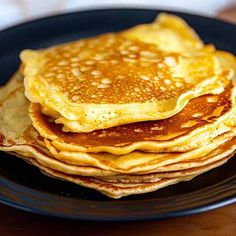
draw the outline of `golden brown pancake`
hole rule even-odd
[[[138,25],[122,32],[125,37],[137,40],[141,40],[144,42],[154,44],[160,49],[164,51],[171,52],[180,52],[186,54],[192,53],[197,50],[201,50],[205,47],[204,44],[195,31],[181,18],[173,15],[162,13],[158,15],[158,16],[153,23],[145,24]]]
[[[222,68],[229,69],[233,71],[234,73],[234,80],[235,82],[236,68],[236,59],[234,55],[228,52],[224,51],[217,50],[216,53],[216,55],[220,63]]]
[[[6,85],[0,88],[0,145],[6,146],[10,146],[16,144],[20,145],[24,144],[33,145],[39,146],[44,145],[43,139],[36,130],[35,130],[29,117],[28,109],[29,105],[29,102],[24,95],[23,79],[21,75],[17,72],[10,80]]]
[[[223,85],[219,83],[222,71],[218,60],[215,54],[215,48],[202,46],[190,54],[186,47],[186,52],[166,51],[155,44],[146,41],[141,29],[140,37],[136,37],[140,30],[136,30],[134,39],[129,35],[133,34],[131,30],[128,36],[124,33],[111,33],[77,41],[38,51],[24,50],[21,54],[26,95],[31,102],[41,104],[43,113],[55,118],[55,122],[63,125],[63,131],[80,132],[86,132],[142,121],[166,119],[181,111],[186,105],[190,99],[209,93],[217,94],[221,92]],[[165,30],[162,25],[165,21],[169,26],[167,14],[162,20],[155,22],[156,28],[151,24],[147,34],[152,31],[156,36],[160,35],[160,42],[171,35],[182,44],[198,41],[197,37],[191,35],[192,30],[177,17],[175,21],[178,29],[180,23],[184,33],[181,38],[175,27]],[[227,77],[232,78],[229,72]]]
[[[167,172],[157,172],[149,174],[135,175],[122,175],[108,176],[96,177],[96,178],[112,183],[147,183],[156,182],[164,178],[165,179],[179,178],[181,177],[197,175],[204,173],[223,164],[229,160],[233,155],[232,153],[232,155],[215,162],[199,167],[192,168],[184,170]]]
[[[101,180],[95,179],[91,177],[77,176],[73,176],[61,173],[56,171],[52,169],[47,168],[41,165],[33,160],[29,160],[33,165],[37,166],[48,174],[52,177],[67,181],[86,187],[95,189],[100,192],[112,198],[118,198],[134,194],[140,194],[155,191],[173,184],[176,184],[182,181],[188,181],[195,177],[196,176],[188,176],[179,178],[167,179],[162,179],[154,183],[145,183],[133,184],[130,186],[125,186],[127,185],[122,183],[118,184],[117,184],[105,182]]]
[[[217,149],[220,145],[229,140],[235,135],[235,130],[232,130],[232,132],[225,133],[214,139],[210,143],[193,150],[187,152],[177,153],[148,153],[139,151],[135,151],[124,155],[120,155],[120,156],[108,153],[97,153],[99,154],[77,152],[63,151],[57,150],[51,145],[49,141],[45,141],[46,146],[52,156],[61,161],[66,163],[71,164],[82,166],[92,166],[97,167],[103,169],[121,173],[133,173],[152,172],[157,168],[163,166],[176,163],[180,161],[193,160],[206,155],[210,155],[211,151]]]

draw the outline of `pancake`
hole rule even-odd
[[[169,118],[163,120],[144,122],[140,122],[102,130],[95,131],[88,133],[81,133],[63,132],[61,125],[53,123],[51,117],[43,114],[39,104],[32,103],[30,107],[30,117],[35,128],[40,134],[43,137],[50,140],[52,145],[59,150],[83,152],[91,152],[95,153],[102,152],[107,152],[119,155],[126,154],[136,150],[140,150],[148,152],[181,152],[190,150],[201,146],[202,142],[207,142],[219,135],[230,130],[232,128],[223,121],[231,120],[234,115],[235,94],[236,90],[232,83],[226,80],[224,91],[218,95],[205,95],[191,100],[181,112]]]
[[[232,156],[231,154],[231,156],[227,156],[227,157],[220,160],[207,165],[202,165],[204,166],[184,170],[180,171],[162,172],[153,173],[149,174],[135,175],[120,175],[110,176],[98,177],[98,179],[104,180],[104,181],[112,183],[149,183],[156,182],[162,179],[168,179],[177,178],[196,175],[202,174],[213,169],[222,165],[228,161]]]
[[[44,145],[43,140],[39,133],[35,130],[29,117],[28,109],[29,105],[29,101],[25,98],[24,93],[23,80],[19,73],[16,73],[8,83],[4,86],[0,88],[0,145],[6,146],[10,146],[15,144],[19,145],[23,144],[34,145],[39,146]]]
[[[236,59],[234,55],[228,52],[224,51],[217,50],[216,53],[217,58],[219,61],[221,65],[221,67],[226,69],[233,70],[234,74],[235,75],[236,75]],[[234,83],[235,81],[235,76],[232,78],[234,78]]]
[[[61,151],[56,149],[51,145],[49,141],[45,140],[46,147],[55,158],[63,162],[76,165],[83,166],[92,166],[121,173],[151,172],[157,168],[163,166],[187,160],[194,159],[210,154],[210,152],[218,148],[220,145],[229,140],[235,135],[235,130],[231,130],[233,131],[221,135],[210,142],[210,143],[193,150],[187,152],[179,153],[148,153],[139,151],[135,151],[128,154],[122,155],[119,156],[107,153],[100,153],[96,154],[90,153],[75,152]]]
[[[112,198],[118,198],[134,194],[141,194],[158,190],[159,189],[166,187],[170,185],[176,184],[182,181],[188,181],[195,177],[196,176],[189,176],[180,178],[166,179],[162,179],[154,183],[150,183],[134,184],[131,186],[126,187],[125,184],[119,184],[119,185],[112,183],[105,182],[101,180],[95,179],[91,177],[75,176],[67,175],[45,167],[41,165],[35,161],[30,159],[29,161],[34,165],[38,167],[44,171],[51,177],[57,178],[71,182],[82,186],[94,189]]]
[[[25,94],[32,103],[39,103],[42,107],[42,112],[54,118],[55,122],[63,125],[63,131],[80,132],[87,132],[142,121],[166,119],[180,112],[186,105],[190,99],[209,93],[216,94],[222,92],[222,85],[219,81],[222,71],[213,47],[205,46],[196,46],[197,50],[190,54],[186,46],[186,53],[173,51],[165,51],[157,45],[143,40],[143,32],[136,29],[135,38],[130,37],[131,31],[127,37],[123,32],[106,34],[87,39],[83,39],[54,47],[37,51],[25,50],[20,55],[23,66],[22,72],[24,76]],[[194,45],[202,45],[202,42],[197,43],[198,39],[186,23],[181,22],[182,26],[170,27],[167,31],[163,29],[162,23],[169,25],[167,15],[160,21],[155,22],[159,31],[150,23],[148,32],[153,32],[156,36],[160,35],[160,42],[175,38],[179,44]],[[227,76],[231,79],[231,72]],[[178,31],[179,27],[183,32]]]
[[[33,165],[39,168],[48,176],[64,180],[86,187],[94,189],[112,198],[118,198],[129,195],[134,194],[139,194],[151,192],[183,181],[188,181],[192,179],[198,175],[180,177],[178,178],[169,178],[158,179],[154,182],[132,183],[121,183],[123,182],[115,183],[109,182],[99,179],[92,177],[77,176],[65,174],[46,167],[42,165],[34,159],[22,157],[25,161],[26,160]],[[218,163],[211,167],[214,168],[220,164]],[[227,161],[227,159],[224,159],[221,164]],[[199,171],[198,174],[202,174]]]
[[[170,14],[162,13],[161,12],[153,23],[139,25],[126,30],[122,33],[125,37],[137,40],[141,40],[144,42],[154,44],[158,46],[161,50],[171,52],[175,52],[179,53],[179,52],[187,54],[188,53],[192,53],[197,50],[201,50],[204,48],[204,44],[195,31],[181,18]]]

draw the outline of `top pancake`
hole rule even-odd
[[[213,93],[220,93],[222,89],[220,84],[216,82],[221,70],[213,47],[204,46],[190,27],[180,18],[162,14],[156,22],[145,26],[147,30],[143,39],[143,31],[136,28],[133,34],[133,29],[124,32],[107,34],[88,39],[84,39],[47,49],[38,51],[26,50],[21,53],[21,58],[23,65],[23,74],[25,78],[25,93],[31,102],[41,104],[43,113],[55,118],[55,123],[63,123],[63,131],[86,132],[141,121],[165,119],[172,116],[182,110],[189,100],[204,94]],[[155,44],[145,39],[155,33]],[[179,50],[174,50],[181,44],[186,45]],[[162,48],[172,44],[173,46],[166,49]]]

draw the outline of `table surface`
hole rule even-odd
[[[205,236],[203,235],[212,236],[232,236],[236,235],[236,203],[219,209],[191,216],[170,219],[158,221],[133,222],[117,223],[97,222],[75,221],[66,220],[42,216],[14,209],[0,204],[0,217],[1,221],[0,226],[0,235],[9,236],[23,236],[27,235],[38,236],[49,236],[53,235],[60,236],[85,235],[104,236],[108,235],[117,236],[142,236],[146,235],[151,236],[157,235],[174,236],[182,235],[180,236]]]
[[[9,236],[14,235],[21,236],[30,235],[39,236],[55,235],[60,236],[69,235],[87,235],[104,236],[112,233],[112,236],[127,236],[125,235],[133,236],[146,235],[151,236],[155,235],[162,236],[177,235],[186,236],[197,236],[201,235],[214,236],[232,236],[236,235],[236,204],[231,205],[218,209],[212,211],[190,216],[171,219],[158,221],[133,222],[121,223],[89,222],[85,221],[72,221],[42,216],[14,209],[0,204],[0,235]],[[236,8],[232,7],[219,12],[220,18],[236,23]]]

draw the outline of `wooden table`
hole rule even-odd
[[[212,236],[236,236],[236,204],[232,205],[208,212],[191,216],[158,221],[134,222],[122,223],[88,222],[84,221],[72,221],[36,215],[11,208],[0,204],[0,236],[22,236],[30,235],[35,236],[55,236],[86,235],[103,236],[107,235],[116,236],[136,236],[143,235],[152,236],[156,235],[161,236],[163,235],[168,236],[205,236],[203,235]],[[236,23],[236,8],[231,8],[223,10],[219,13],[219,17]]]
[[[168,236],[206,236],[236,236],[236,204],[234,204],[223,208],[192,216],[178,218],[159,221],[134,222],[120,223],[95,222],[77,221],[73,221],[47,217],[36,215],[11,208],[6,206],[0,205],[0,215],[1,219],[0,228],[0,236],[25,236],[29,235],[36,236],[66,236],[83,235],[104,236],[108,235],[115,236],[163,236],[161,235]]]

